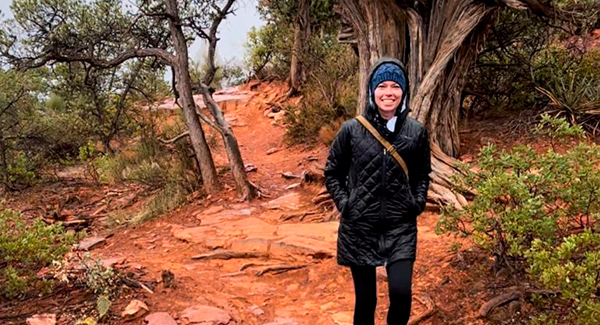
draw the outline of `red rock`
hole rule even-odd
[[[114,267],[115,265],[119,265],[124,263],[126,260],[126,258],[124,257],[112,257],[114,258],[110,258],[104,259],[103,258],[102,263],[105,268]]]
[[[93,237],[88,237],[83,240],[79,243],[78,248],[80,250],[87,250],[85,251],[92,249],[97,246],[105,242],[107,238],[103,237],[97,236],[91,236]]]
[[[208,325],[230,325],[234,324],[230,315],[225,311],[221,309],[215,307],[207,306],[193,306],[185,309],[180,316],[181,324],[185,325],[189,324]]]
[[[54,314],[37,314],[39,315],[34,315],[26,320],[27,325],[55,325],[56,323],[56,315]]]
[[[327,258],[335,256],[335,243],[331,242],[327,242],[310,238],[295,236],[290,236],[274,242],[271,244],[270,253],[276,256],[288,256],[289,254],[304,255],[312,256],[316,258]]]
[[[127,306],[121,315],[123,318],[130,319],[134,319],[143,315],[149,311],[149,309],[147,305],[143,302],[139,300],[132,300]]]
[[[147,316],[146,316],[144,320],[146,321],[148,325],[177,325],[177,323],[168,313],[164,312],[156,312],[158,313],[153,313]]]
[[[206,215],[215,214],[224,210],[224,207],[222,206],[213,206],[203,211],[202,214]]]
[[[270,322],[263,325],[299,325],[299,323],[295,320],[290,318],[286,318],[278,317],[272,322]]]

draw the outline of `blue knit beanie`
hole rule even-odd
[[[406,90],[406,79],[403,70],[397,65],[393,63],[384,63],[376,68],[371,78],[369,86],[372,94],[375,89],[381,82],[388,81],[393,81],[397,83],[401,87],[404,93]]]

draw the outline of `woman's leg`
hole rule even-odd
[[[400,260],[394,262],[386,267],[388,280],[390,304],[388,312],[387,321],[388,325],[406,325],[410,316],[412,297],[411,284],[412,286],[413,262],[412,260]]]
[[[355,298],[354,325],[374,325],[374,318],[377,301],[376,278],[376,271],[375,267],[369,266],[352,266],[351,270],[353,278],[355,290]]]

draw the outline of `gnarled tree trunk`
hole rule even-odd
[[[209,193],[217,192],[220,188],[213,159],[209,148],[199,119],[196,113],[196,106],[193,97],[191,83],[191,79],[189,73],[189,60],[187,44],[180,24],[172,19],[170,19],[169,24],[171,35],[176,52],[176,56],[173,68],[176,85],[180,98],[185,120],[189,130],[190,139],[197,159],[200,165],[200,169],[205,190]],[[176,0],[165,0],[167,11],[172,17],[179,17]]]
[[[470,67],[474,63],[479,46],[485,38],[487,28],[492,22],[495,12],[500,8],[497,3],[472,0],[439,0],[417,1],[364,0],[339,0],[339,9],[345,22],[352,27],[353,37],[349,37],[349,29],[345,29],[341,41],[352,44],[357,48],[359,56],[360,84],[358,114],[363,109],[362,105],[365,101],[367,92],[366,85],[370,66],[382,56],[396,57],[407,64],[411,95],[410,106],[412,110],[411,115],[427,127],[432,145],[432,183],[429,194],[431,199],[460,206],[466,203],[464,197],[451,191],[453,185],[449,177],[457,171],[455,158],[459,155],[460,146],[458,125],[462,91],[464,87],[466,75]],[[533,3],[539,4],[537,0],[529,0],[521,2],[517,0],[507,0],[507,4],[516,9],[527,9]]]

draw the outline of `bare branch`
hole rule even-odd
[[[165,140],[161,138],[159,138],[159,142],[160,141],[164,144],[170,144],[176,142],[181,139],[187,136],[189,136],[189,131],[186,131],[178,135],[171,139],[167,140]]]

